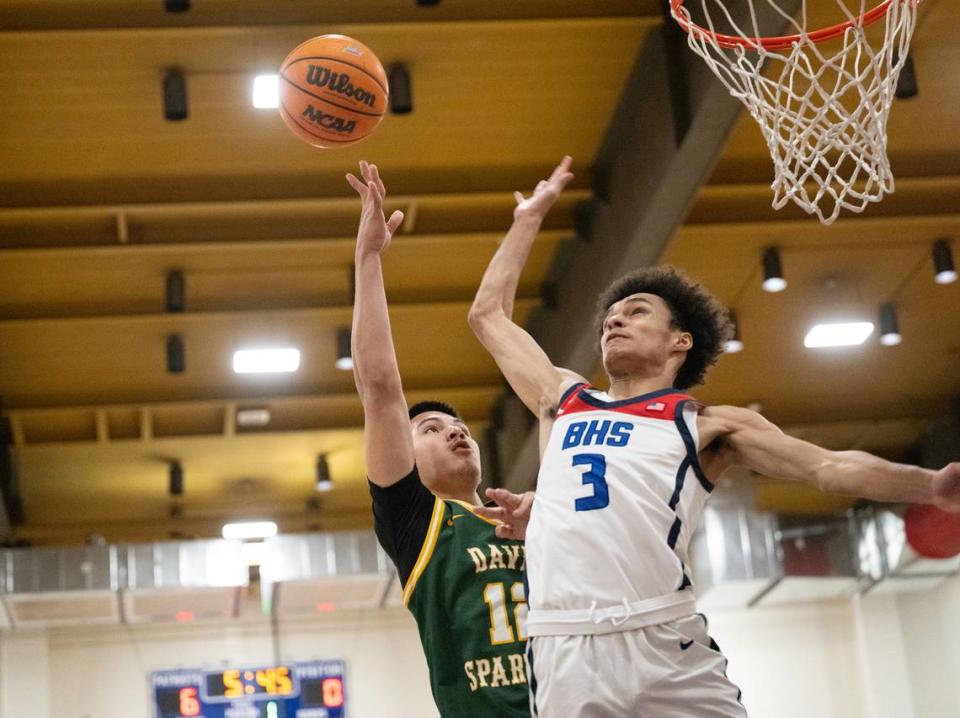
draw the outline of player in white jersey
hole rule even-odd
[[[832,452],[788,436],[755,412],[730,406],[705,407],[681,391],[701,383],[708,368],[717,360],[730,328],[727,312],[702,288],[672,268],[648,268],[628,275],[611,285],[599,299],[598,338],[610,389],[602,393],[568,371],[556,368],[532,338],[503,311],[504,288],[515,284],[546,212],[571,177],[569,156],[527,199],[519,195],[512,226],[487,269],[469,316],[471,325],[519,397],[541,420],[554,422],[542,460],[535,499],[498,490],[487,493],[501,505],[486,514],[503,522],[498,533],[511,538],[526,537],[528,592],[528,653],[533,714],[545,718],[652,716],[659,718],[697,718],[745,716],[738,689],[725,677],[726,660],[706,632],[706,620],[697,613],[687,567],[687,544],[715,481],[730,465],[744,465],[767,475],[812,483],[825,491],[883,501],[927,503],[960,513],[960,462],[935,471],[888,462],[860,451]]]

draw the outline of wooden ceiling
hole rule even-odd
[[[557,249],[573,238],[573,207],[590,194],[588,172],[646,33],[660,29],[659,2],[518,0],[506,4],[448,0],[426,9],[409,0],[328,0],[322,3],[207,0],[186,13],[164,14],[162,1],[0,0],[0,303],[0,397],[13,429],[25,518],[13,536],[38,543],[78,542],[94,531],[113,541],[216,535],[227,519],[274,517],[285,531],[370,525],[360,443],[362,417],[349,374],[334,368],[336,328],[350,323],[350,271],[358,204],[342,176],[363,157],[379,164],[390,193],[388,205],[406,210],[408,221],[384,262],[400,365],[410,399],[440,396],[458,404],[478,432],[487,422],[503,381],[466,326],[466,310],[498,238],[510,223],[513,189],[527,190],[566,153],[574,155],[577,178],[551,216],[521,281],[518,317],[540,304],[540,288]],[[896,458],[911,450],[960,390],[960,284],[934,285],[929,255],[932,240],[960,236],[960,83],[945,69],[960,66],[960,43],[951,37],[960,9],[944,0],[927,0],[913,49],[921,93],[893,106],[889,147],[899,190],[883,203],[826,229],[796,210],[771,211],[769,156],[751,119],[744,117],[663,259],[686,269],[738,312],[746,349],[722,359],[699,394],[710,402],[754,403],[793,432],[836,448],[867,448]],[[315,151],[292,136],[275,112],[251,108],[252,75],[273,70],[290,49],[307,37],[330,32],[349,34],[375,49],[384,63],[405,62],[413,78],[413,113],[389,116],[370,139],[343,151]],[[801,346],[806,324],[834,304],[873,316],[881,301],[897,302],[904,344],[816,354]],[[300,372],[280,378],[244,378],[229,371],[233,349],[264,342],[294,344],[303,352]],[[163,120],[161,82],[166,67],[181,67],[187,78],[190,115],[183,123]],[[844,505],[761,481],[761,500],[781,510],[822,510]],[[760,251],[771,244],[781,247],[789,289],[776,296],[759,290]],[[186,312],[165,313],[164,282],[170,270],[181,270],[186,282]],[[186,346],[186,372],[167,373],[163,345],[170,334],[180,334]],[[261,430],[236,426],[235,411],[248,406],[270,408],[272,422]],[[314,461],[328,452],[336,490],[314,494]],[[183,463],[186,491],[180,500],[167,495],[167,461]]]

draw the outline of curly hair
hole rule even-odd
[[[671,325],[692,335],[693,344],[677,374],[674,384],[679,389],[686,389],[703,383],[707,369],[716,362],[723,350],[724,343],[733,335],[733,325],[728,312],[707,290],[674,267],[664,266],[644,268],[633,272],[613,282],[598,298],[596,323],[598,332],[602,333],[603,322],[610,307],[618,301],[637,293],[648,293],[660,297],[666,304],[671,314]]]

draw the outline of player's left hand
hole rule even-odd
[[[486,489],[486,496],[495,502],[498,506],[479,506],[474,510],[477,514],[491,520],[500,522],[495,531],[498,538],[517,540],[524,540],[535,495],[533,491],[518,495],[504,489]]]
[[[357,245],[359,251],[381,254],[387,249],[394,234],[404,219],[403,211],[395,210],[387,221],[385,220],[383,207],[386,196],[386,190],[376,165],[361,161],[360,166],[362,181],[349,172],[345,178],[358,194],[362,201],[361,217],[358,230]]]
[[[514,213],[514,218],[518,220],[521,216],[528,215],[535,216],[542,219],[557,199],[565,186],[574,176],[570,171],[572,159],[569,155],[564,157],[547,180],[541,180],[536,186],[531,196],[526,198],[519,192],[515,192],[514,196],[517,203]]]
[[[945,511],[953,513],[960,513],[960,462],[953,462],[936,472],[933,479],[934,505]]]

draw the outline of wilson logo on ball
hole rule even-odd
[[[349,75],[332,71],[327,67],[311,64],[308,68],[306,79],[308,83],[319,88],[326,88],[343,96],[352,98],[370,107],[375,105],[375,96],[370,92],[353,84]]]
[[[356,121],[348,121],[336,116],[322,112],[313,107],[313,105],[308,105],[304,110],[301,116],[306,118],[313,122],[323,129],[346,134],[352,133],[356,126]]]

